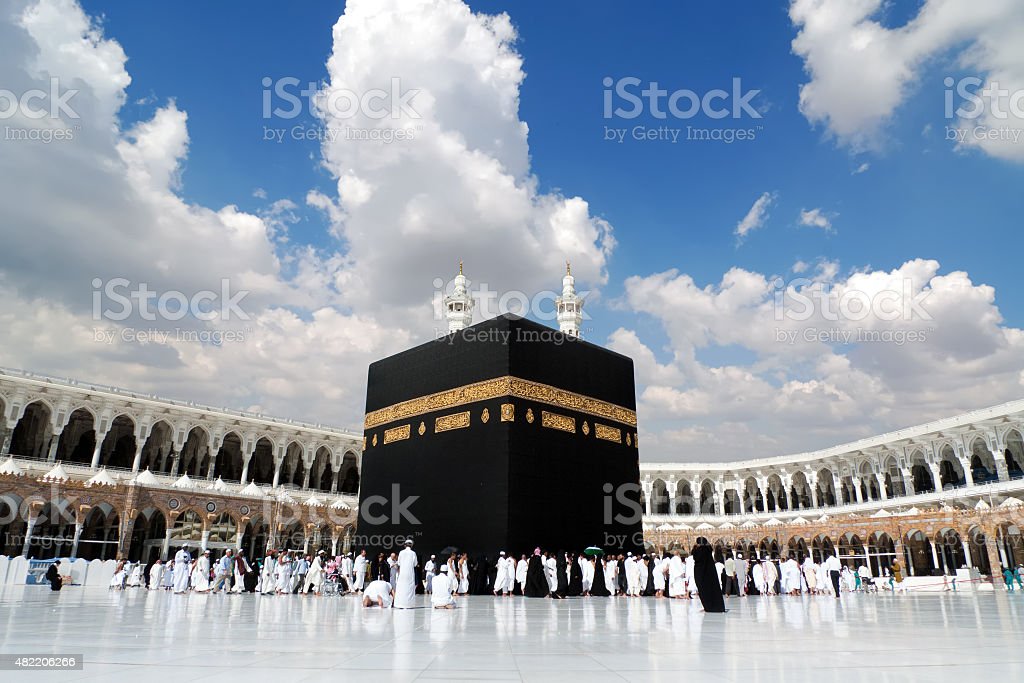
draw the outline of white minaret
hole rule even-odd
[[[444,301],[448,323],[449,333],[457,332],[472,324],[474,302],[467,289],[467,280],[463,273],[463,265],[460,260],[459,273],[454,280],[454,288],[452,294],[445,297]]]
[[[584,302],[582,297],[577,296],[574,285],[574,280],[568,260],[566,266],[566,273],[563,279],[562,296],[556,299],[557,317],[560,331],[569,336],[581,338],[582,307]]]

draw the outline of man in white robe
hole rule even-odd
[[[438,609],[451,609],[455,607],[455,599],[453,595],[455,591],[455,583],[449,575],[449,570],[447,565],[441,565],[439,569],[440,573],[434,577],[432,584],[431,601],[433,608]]]
[[[795,594],[799,592],[801,588],[801,574],[799,565],[794,557],[790,556],[783,564],[781,571],[782,577],[782,592],[788,594]]]
[[[505,551],[500,551],[498,560],[496,564],[496,573],[493,592],[497,596],[509,596],[513,586],[514,562],[511,558],[507,558]]]
[[[194,592],[201,593],[207,593],[210,589],[210,572],[211,568],[210,559],[210,550],[205,550],[195,563],[192,573],[192,583]]]
[[[779,579],[779,568],[775,561],[768,559],[765,563],[767,590],[768,595],[776,595],[776,583]]]
[[[669,561],[669,596],[673,598],[684,598],[686,593],[685,580],[686,573],[685,570],[685,564],[678,549]]]
[[[188,585],[190,572],[191,556],[188,551],[188,546],[186,543],[176,552],[174,560],[174,583],[173,590],[175,594],[184,594],[188,589]]]
[[[400,609],[408,609],[415,607],[416,575],[416,569],[418,565],[418,558],[412,548],[413,544],[412,539],[407,539],[403,550],[399,553],[396,566],[398,571],[395,588],[394,607]]]
[[[605,586],[612,597],[618,594],[618,574],[621,569],[618,564],[618,560],[611,556],[609,556],[604,566]],[[596,574],[596,562],[602,562],[601,558],[595,559],[595,576]]]
[[[323,591],[323,586],[325,578],[324,567],[325,550],[320,550],[311,562],[304,581],[304,585],[301,592],[305,594],[312,590],[315,595],[321,595]]]
[[[546,559],[544,560],[545,572],[550,591],[553,593],[557,591],[558,586],[557,573],[557,561],[553,555],[546,555]]]
[[[755,562],[752,570],[752,574],[755,587],[759,594],[763,595],[767,595],[767,587],[765,574],[765,570],[763,562]]]
[[[521,593],[525,593],[525,584],[527,579],[528,569],[528,562],[526,556],[523,555],[516,566],[515,580],[519,584]]]
[[[639,594],[638,586],[639,584],[639,574],[636,560],[630,552],[625,559],[625,571],[627,587],[627,596],[635,596]]]
[[[232,593],[241,593],[245,591],[245,576],[251,571],[251,567],[248,562],[244,550],[240,550],[233,563],[234,585],[231,590]]]
[[[372,607],[391,608],[393,601],[393,595],[391,586],[389,581],[379,580],[374,580],[364,590],[362,601],[364,607]]]
[[[367,570],[367,564],[366,551],[362,550],[353,563],[353,591],[358,592],[363,592],[365,581]]]
[[[694,569],[695,565],[695,561],[692,555],[688,555],[685,559],[685,580],[688,592],[691,597],[697,594],[698,590],[694,578],[695,574]]]
[[[152,566],[149,573],[149,589],[154,590],[160,587],[164,572],[164,566],[161,560],[157,559],[155,563]]]
[[[349,592],[354,590],[353,583],[353,562],[351,553],[346,553],[339,563],[339,574],[342,580],[344,588],[344,592]]]

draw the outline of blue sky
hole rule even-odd
[[[595,213],[613,224],[618,241],[605,298],[620,296],[623,276],[680,267],[704,285],[716,282],[731,265],[784,276],[795,261],[839,260],[843,268],[894,268],[910,258],[935,258],[945,271],[962,269],[998,289],[998,306],[1010,324],[1021,324],[1024,293],[1018,286],[1021,261],[998,246],[1019,244],[1023,170],[1017,165],[955,150],[940,137],[944,121],[941,79],[953,69],[953,55],[939,56],[917,84],[920,94],[898,109],[883,152],[852,154],[798,111],[798,86],[806,80],[802,61],[789,47],[795,33],[784,2],[652,3],[627,10],[618,2],[589,2],[585,13],[574,3],[469,2],[474,12],[509,13],[517,29],[527,77],[521,91],[521,118],[529,124],[531,164],[543,187],[586,197]],[[237,203],[242,209],[257,210],[262,202],[251,194],[256,187],[299,202],[310,187],[329,188],[333,181],[321,166],[317,142],[262,142],[261,78],[289,76],[322,82],[331,45],[330,28],[343,8],[343,2],[286,6],[271,2],[248,3],[244,12],[229,3],[204,6],[201,18],[170,3],[123,3],[86,0],[83,4],[126,49],[133,78],[130,101],[123,118],[146,117],[170,98],[189,113],[191,148],[183,176],[183,196],[202,204]],[[728,86],[734,76],[762,92],[755,101],[767,108],[756,141],[725,143],[604,142],[601,79],[629,75],[699,92]],[[779,193],[766,226],[738,247],[732,229],[756,197],[765,190]],[[315,244],[328,244],[323,216],[306,208],[291,237]],[[798,211],[815,207],[837,214],[832,235],[797,225]],[[917,10],[918,2],[894,2],[881,17],[896,26]],[[605,311],[593,323],[601,338],[621,323]],[[871,164],[866,173],[852,174],[864,162]]]
[[[106,348],[79,363],[33,336],[11,341],[5,364],[118,381],[172,395],[356,424],[365,362],[430,336],[427,308],[434,276],[450,277],[462,257],[470,277],[506,288],[557,288],[562,256],[540,232],[533,253],[544,263],[503,263],[512,234],[544,215],[544,206],[586,202],[574,225],[581,286],[600,289],[588,305],[587,338],[636,357],[641,410],[659,459],[696,447],[709,457],[754,438],[765,453],[816,446],[1015,397],[1024,392],[1020,268],[1024,143],[958,146],[945,139],[943,78],[973,75],[1006,82],[1023,60],[984,46],[1009,46],[999,32],[1024,24],[1020,9],[1002,5],[968,22],[937,2],[866,0],[855,8],[836,0],[694,3],[556,3],[468,0],[474,16],[458,14],[459,0],[364,3],[347,13],[344,3],[132,3],[80,0],[81,14],[103,31],[98,47],[118,46],[123,56],[103,52],[104,68],[75,74],[90,88],[114,100],[124,86],[101,83],[105,75],[127,73],[131,79],[112,124],[150,172],[173,178],[159,189],[182,213],[161,226],[142,220],[117,229],[137,244],[109,249],[118,260],[93,267],[101,276],[158,269],[176,287],[192,286],[191,269],[240,279],[256,290],[262,339],[241,349]],[[488,171],[442,155],[434,161],[451,188],[432,186],[425,210],[416,187],[430,188],[431,159],[381,172],[366,148],[264,140],[263,79],[292,77],[330,87],[381,82],[392,75],[438,99],[440,132],[506,169],[533,204],[531,216],[505,219],[500,208],[515,203],[515,192],[484,209],[495,179],[458,185],[460,170]],[[836,287],[867,288],[911,274],[933,292],[932,340],[911,348],[834,344],[786,349],[773,345],[764,312],[764,280],[806,276]],[[742,80],[762,118],[670,120],[603,118],[603,79],[630,77],[703,93]],[[8,252],[9,285],[19,293],[45,291],[70,315],[88,302],[88,286],[72,278],[74,252],[51,259],[68,271],[66,288],[13,273],[35,257],[14,245]],[[755,129],[755,140],[735,141],[606,141],[606,127],[687,126]],[[194,236],[211,234],[198,213],[231,205],[260,222],[260,245],[226,230],[223,242],[205,244]],[[339,402],[334,409],[279,388],[304,371],[329,376],[339,367],[343,378],[323,390]],[[428,40],[429,31],[479,31],[480,54],[461,54],[461,44]],[[78,20],[75,0],[18,0],[19,6],[59,7],[47,26]],[[395,206],[366,208],[342,194],[366,181]],[[317,355],[326,339],[340,347],[319,367],[292,364],[290,355]],[[123,158],[127,170],[103,186],[132,185],[132,158],[110,145],[92,151]],[[518,139],[509,133],[520,121],[528,125],[529,165],[517,170]],[[761,196],[768,208],[740,240],[735,231]],[[194,258],[160,253],[162,244],[202,244]],[[422,240],[404,222],[421,211],[434,238]],[[67,147],[46,149],[50,172],[68,164]],[[43,216],[37,229],[58,242],[60,218]],[[28,27],[43,58],[62,52]],[[407,237],[419,252],[413,260],[390,253]],[[22,76],[30,72],[28,52],[6,56]],[[101,215],[82,200],[59,215]],[[487,18],[508,13],[515,39]],[[518,111],[494,116],[507,96],[518,100]],[[801,212],[814,212],[828,227],[801,224]],[[326,123],[307,111],[286,125]],[[773,404],[754,419],[743,401]],[[215,369],[241,381],[197,380]],[[134,200],[121,211],[150,211],[157,205]],[[469,214],[488,224],[444,226]],[[331,30],[343,12],[345,29],[337,43]],[[594,237],[610,225],[614,248]],[[812,428],[794,436],[793,425],[811,419]],[[715,431],[737,431],[732,440],[708,436]],[[509,76],[503,85],[486,81],[494,72]],[[521,58],[524,79],[506,59]],[[289,201],[282,221],[272,206]],[[32,187],[50,187],[40,172]],[[936,260],[939,268],[905,263]],[[78,226],[100,245],[98,232]]]

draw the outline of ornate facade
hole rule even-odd
[[[751,554],[810,554],[819,557],[836,552],[849,564],[869,563],[875,573],[899,557],[913,575],[951,574],[963,567],[978,568],[982,574],[1024,562],[1020,525],[1024,518],[1024,401],[1017,401],[841,445],[797,455],[722,463],[650,463],[640,465],[647,539],[660,545],[689,547],[697,536],[704,536],[723,549],[740,548]]]
[[[11,555],[152,559],[185,542],[210,548],[243,547],[252,555],[271,545],[336,552],[347,548],[354,531],[363,446],[361,433],[223,409],[11,370],[0,370],[0,553]],[[641,463],[645,540],[663,548],[689,547],[699,535],[708,537],[722,553],[740,549],[752,555],[837,554],[848,564],[868,563],[876,574],[900,557],[911,575],[940,574],[970,566],[987,575],[1024,561],[1024,438],[1024,401],[1017,401],[850,443],[798,455],[722,463]],[[496,379],[500,396],[524,394],[557,407],[577,399],[509,377]],[[512,405],[501,405],[500,420],[511,419]],[[463,395],[437,397],[462,406]],[[381,424],[383,416],[370,414],[366,426]],[[398,406],[408,418],[421,406]],[[636,448],[635,433],[625,435]]]
[[[269,543],[295,548],[341,549],[354,526],[362,453],[361,435],[335,428],[210,407],[106,387],[0,369],[0,457],[7,459],[0,471],[0,553],[37,557],[73,555],[89,559],[119,557],[147,560],[185,542],[212,548],[237,547],[259,554]]]

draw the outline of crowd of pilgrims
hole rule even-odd
[[[434,595],[434,606],[452,606],[457,595],[527,596],[559,599],[572,597],[647,596],[683,599],[699,598],[706,612],[724,612],[724,596],[821,594],[838,597],[839,592],[875,589],[868,568],[852,569],[831,556],[820,565],[810,557],[744,558],[742,552],[716,558],[707,539],[700,538],[690,552],[606,554],[595,548],[579,553],[536,550],[517,558],[502,551],[494,562],[483,555],[471,560],[468,554],[449,549],[430,556],[422,565],[409,544],[403,553],[380,554],[371,559],[365,550],[329,558],[323,550],[313,554],[272,550],[262,559],[250,563],[244,552],[228,550],[214,562],[208,549],[193,557],[187,545],[177,551],[172,562],[158,561],[149,566],[119,562],[110,588],[144,587],[184,593],[247,592],[265,594],[366,594],[366,606],[391,606],[401,567],[415,568],[415,592]],[[898,563],[891,578],[901,580]]]

